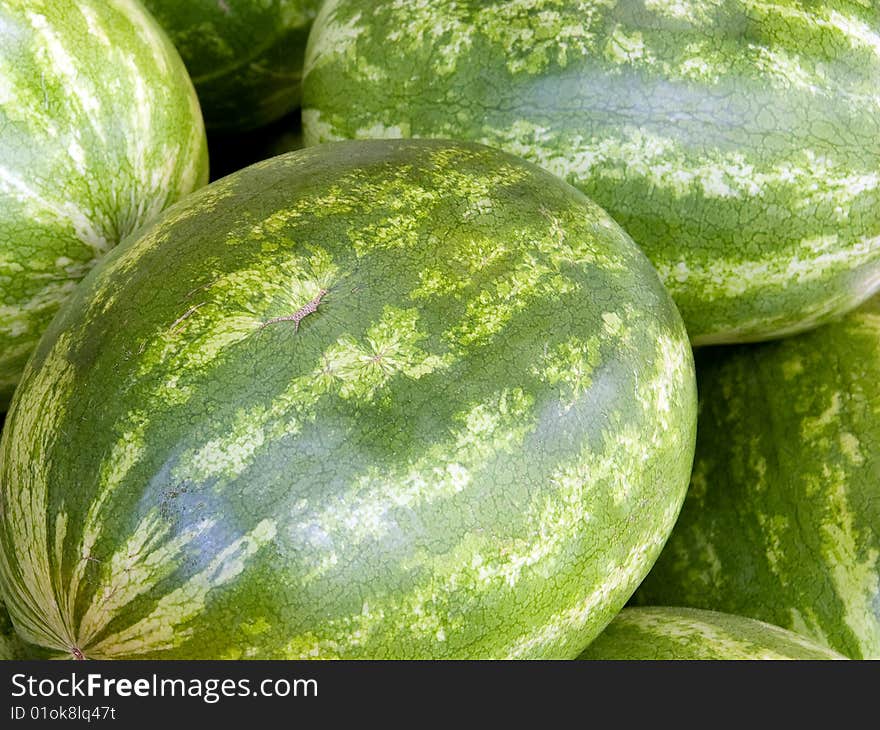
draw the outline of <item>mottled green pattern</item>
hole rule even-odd
[[[252,129],[272,122],[300,105],[304,53],[309,30],[321,0],[171,0],[143,0],[145,4],[168,32],[180,52],[195,85],[208,129],[231,130]]]
[[[307,49],[303,113],[306,144],[341,138],[398,137],[443,137],[483,142],[523,156],[572,182],[609,211],[648,254],[680,309],[694,344],[759,340],[808,329],[860,304],[880,283],[880,4],[839,0],[817,3],[740,0],[513,0],[474,3],[454,0],[327,0],[316,22]]]
[[[489,148],[433,142],[353,142],[301,150],[242,170],[197,192],[105,259],[54,323],[25,376],[3,436],[0,470],[0,573],[19,632],[35,644],[94,657],[575,657],[623,605],[656,558],[679,512],[692,462],[696,401],[692,356],[680,317],[645,256],[607,215],[573,188],[538,168]]]
[[[26,360],[53,315],[99,256],[173,202],[207,181],[207,157],[204,131],[196,97],[179,57],[158,27],[135,0],[84,0],[74,3],[49,0],[4,0],[0,5],[0,408],[5,408]]]
[[[814,660],[845,659],[845,657],[800,635],[760,621],[728,614],[689,608],[646,607],[624,609],[578,658],[586,660]]]
[[[880,297],[876,297],[838,322],[778,343],[705,352],[698,362],[701,411],[694,473],[685,506],[667,547],[637,596],[641,603],[697,606],[755,617],[806,634],[853,658],[880,658]]]

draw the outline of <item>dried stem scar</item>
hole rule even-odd
[[[292,314],[274,318],[267,321],[261,326],[261,329],[272,324],[280,322],[290,321],[294,323],[294,332],[298,331],[299,324],[305,317],[317,311],[317,309],[323,298],[328,292],[324,289],[320,289],[315,297],[302,307]]]

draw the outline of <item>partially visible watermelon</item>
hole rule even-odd
[[[846,657],[797,634],[766,623],[738,616],[690,608],[650,607],[650,608],[625,608],[578,658],[586,660],[793,660],[845,659]]]
[[[606,213],[562,180],[518,158],[482,146],[431,141],[370,141],[327,145],[284,155],[239,171],[196,192],[106,257],[52,324],[20,385],[0,446],[0,581],[20,635],[60,656],[168,658],[412,658],[575,657],[621,608],[657,557],[680,509],[692,462],[697,407],[692,355],[680,316],[644,254]]]
[[[706,0],[519,0],[390,2],[326,0],[312,30],[306,61],[303,113],[306,144],[346,138],[433,137],[478,141],[521,155],[570,181],[610,212],[650,257],[681,311],[694,344],[762,340],[811,328],[855,307],[880,285],[880,3],[831,0],[822,2]]]
[[[20,639],[16,634],[7,610],[4,605],[0,601],[0,661],[5,660],[15,660],[25,658],[25,652],[23,644]]]
[[[689,605],[750,616],[805,634],[853,658],[880,658],[880,296],[840,320],[802,336],[757,346],[713,349],[698,357],[700,408],[697,451],[691,485],[683,511],[660,559],[636,596],[641,604]]]
[[[301,95],[301,79],[307,36],[321,0],[144,0],[145,4],[169,34],[181,54],[195,85],[207,126],[210,130],[241,131],[266,125],[299,106]]]
[[[175,201],[206,182],[208,176],[205,134],[196,96],[181,60],[163,32],[137,1],[127,0],[3,0],[0,4],[0,408],[4,408],[37,341],[58,308],[100,256]]]

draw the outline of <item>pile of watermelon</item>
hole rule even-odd
[[[6,413],[0,449],[0,658],[175,659],[321,658],[790,659],[880,658],[880,293],[880,6],[873,3],[721,0],[524,0],[376,2],[365,0],[3,0],[0,7],[0,404]]]

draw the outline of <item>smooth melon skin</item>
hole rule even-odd
[[[308,34],[321,0],[153,0],[143,0],[145,5],[167,31],[182,57],[195,85],[207,127],[211,130],[230,132],[254,129],[273,122],[300,105],[303,62]]]
[[[578,658],[585,660],[846,660],[844,656],[797,634],[766,623],[734,615],[689,608],[663,607],[643,607],[624,609]]]
[[[853,658],[880,658],[880,430],[880,296],[874,298],[838,322],[797,337],[758,346],[706,350],[697,360],[700,403],[698,441],[691,487],[676,528],[654,569],[636,594],[638,604],[688,605],[754,617],[804,634]]]
[[[303,110],[305,144],[338,139],[385,137],[436,137],[477,141],[521,155],[569,181],[606,209],[647,253],[680,309],[694,345],[768,340],[812,328],[858,306],[880,285],[880,4],[837,1],[818,3],[675,0],[496,0],[466,3],[443,0],[376,3],[365,0],[326,0],[310,35],[305,68]]]
[[[622,607],[657,557],[680,509],[692,463],[696,408],[692,354],[680,316],[649,262],[617,224],[573,187],[532,165],[487,147],[427,141],[371,141],[313,147],[254,165],[197,191],[106,258],[52,325],[24,376],[0,446],[0,578],[16,628],[25,639],[66,656],[169,658],[574,658]]]
[[[0,409],[5,410],[26,361],[57,309],[100,256],[172,203],[206,182],[208,173],[205,133],[197,100],[184,67],[166,36],[135,0],[82,0],[74,3],[51,0],[4,0],[0,5]]]

